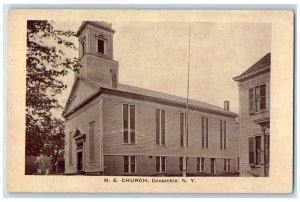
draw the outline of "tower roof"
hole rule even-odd
[[[112,24],[108,23],[104,21],[83,21],[79,28],[78,33],[77,31],[77,36],[79,36],[84,28],[89,24],[96,27],[100,28],[113,33],[116,31],[112,29]]]

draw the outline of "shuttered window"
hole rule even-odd
[[[253,113],[254,111],[254,101],[253,88],[252,88],[250,89],[249,90],[249,113]]]
[[[94,149],[94,129],[95,123],[94,121],[90,123],[89,124],[89,157],[90,161],[94,161],[95,160]]]
[[[249,140],[249,164],[250,166],[259,165],[261,162],[261,149],[262,151],[261,144],[261,136],[256,136],[254,137],[250,137]]]
[[[123,104],[123,143],[130,144],[135,144],[136,140],[135,125],[135,105],[133,105]]]
[[[70,132],[69,135],[69,164],[72,165],[72,154],[73,152],[72,149],[73,151],[72,147],[72,143],[73,139],[72,136],[73,132]]]
[[[255,154],[255,161],[256,165],[260,164],[261,162],[261,136],[256,136],[255,139],[255,149],[256,147]]]
[[[262,84],[260,85],[253,87],[255,88],[250,88],[249,91],[249,113],[259,112],[266,109],[267,108],[266,101],[267,95],[266,88],[266,84]]]

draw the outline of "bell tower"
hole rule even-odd
[[[113,35],[115,31],[112,28],[111,24],[101,21],[84,21],[81,25],[77,34],[79,41],[79,55],[81,67],[79,71],[79,74],[86,78],[98,83],[104,87],[117,88],[118,82],[118,62],[113,60]]]

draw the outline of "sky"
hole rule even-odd
[[[119,61],[119,83],[139,87],[183,97],[187,96],[189,49],[190,43],[190,75],[189,98],[222,107],[225,100],[230,101],[230,110],[239,114],[239,100],[238,85],[232,78],[241,74],[262,57],[271,51],[271,23],[223,23],[201,22],[194,23],[172,22],[120,22],[110,22],[115,31],[114,38],[114,60]],[[63,30],[68,29],[77,31],[82,22],[54,22],[54,27]],[[74,79],[74,74],[70,73],[67,77],[63,78],[68,86],[67,90],[59,98],[64,106],[70,92]],[[78,56],[78,51],[67,53],[73,56]],[[73,39],[76,44],[78,44],[77,39]]]

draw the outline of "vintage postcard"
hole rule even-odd
[[[7,70],[8,92],[6,174],[8,192],[81,192],[178,193],[290,193],[293,189],[293,72],[294,16],[291,11],[263,10],[241,11],[160,10],[16,10],[9,10],[7,33]]]

